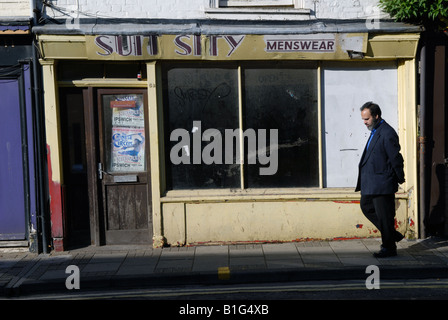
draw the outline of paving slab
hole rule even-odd
[[[229,267],[229,250],[228,246],[201,246],[195,248],[195,258],[193,263],[192,272],[216,271],[221,268]]]

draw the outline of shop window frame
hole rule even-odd
[[[173,188],[170,184],[169,167],[171,166],[169,157],[170,149],[168,145],[170,144],[169,138],[171,134],[168,129],[167,121],[168,121],[165,111],[163,117],[163,124],[165,128],[164,135],[164,145],[165,159],[164,163],[165,171],[164,178],[167,192],[172,193],[190,191],[198,191],[207,193],[211,190],[247,190],[282,189],[290,190],[297,189],[302,189],[311,190],[316,188],[323,189],[322,150],[322,135],[321,112],[321,96],[320,63],[315,61],[307,61],[303,62],[291,61],[278,61],[274,62],[270,61],[267,68],[266,63],[260,62],[255,62],[227,63],[223,64],[209,63],[183,62],[167,63],[162,67],[163,81],[162,87],[164,92],[163,97],[163,110],[169,109],[166,103],[166,70],[170,68],[170,65],[180,65],[184,67],[206,67],[235,68],[238,74],[238,99],[239,129],[244,130],[245,126],[244,123],[245,119],[244,112],[243,99],[244,89],[243,84],[244,78],[243,73],[245,68],[274,69],[278,67],[284,68],[305,69],[314,69],[316,73],[315,93],[317,101],[314,107],[317,114],[317,125],[316,129],[317,143],[316,149],[317,157],[317,183],[312,186],[294,186],[284,187],[278,186],[264,187],[260,186],[256,187],[247,186],[247,177],[245,171],[248,165],[247,163],[240,164],[240,185],[236,188],[229,187],[215,188],[191,188],[187,189],[179,188]],[[244,160],[245,152],[241,155]]]
[[[210,0],[208,9],[206,7],[206,13],[213,14],[298,14],[311,15],[311,9],[305,7],[305,0],[232,0]]]
[[[303,8],[303,0],[212,0],[211,2],[217,7],[221,8],[226,7],[292,7],[298,9]]]

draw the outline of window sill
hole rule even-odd
[[[307,9],[299,8],[301,9],[293,8],[207,8],[204,13],[211,14],[273,14],[286,15],[284,14],[293,15],[311,15],[311,9]]]
[[[165,195],[160,198],[161,203],[192,202],[198,203],[205,202],[225,202],[230,201],[234,202],[243,201],[339,201],[358,202],[360,199],[360,193],[354,191],[354,188],[264,188],[259,188],[255,189],[228,189],[188,190],[175,190],[167,191]],[[400,189],[396,196],[397,199],[407,199],[408,195],[404,190]]]

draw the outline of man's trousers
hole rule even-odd
[[[396,241],[399,233],[395,229],[395,194],[377,195],[361,195],[361,199],[360,203],[361,209],[366,218],[374,224],[377,229],[381,232],[382,246],[387,249],[396,249]]]

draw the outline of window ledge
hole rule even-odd
[[[136,79],[126,78],[83,78],[85,79],[65,80],[58,81],[58,85],[64,87],[68,87],[72,86],[79,87],[86,87],[90,86],[95,87],[101,87],[105,86],[112,87],[147,87],[147,80],[145,79],[140,80]]]
[[[311,9],[297,8],[207,8],[204,13],[211,14],[280,14],[307,15],[311,15]]]
[[[337,201],[358,202],[360,199],[360,192],[354,192],[354,188],[279,188],[267,189],[220,189],[198,190],[170,190],[159,200],[163,203],[193,202],[196,203],[237,201]],[[400,189],[396,196],[397,199],[407,199],[409,195],[405,191]]]

